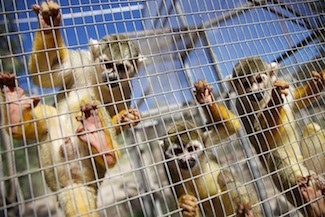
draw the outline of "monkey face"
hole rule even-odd
[[[203,145],[198,141],[196,140],[192,140],[194,141],[190,141],[187,143],[182,143],[181,140],[179,144],[175,144],[175,143],[170,145],[165,152],[166,158],[171,159],[176,158],[178,164],[180,168],[184,170],[188,170],[192,169],[196,166],[198,165],[199,160],[199,156],[200,156],[203,149]]]
[[[262,73],[260,74],[256,74],[253,76],[249,76],[251,77],[241,79],[240,84],[242,85],[241,94],[245,94],[248,98],[249,100],[254,102],[258,102],[264,99],[266,94],[268,93],[268,90],[270,90],[272,86],[272,83],[269,77],[266,73]]]
[[[117,63],[113,63],[112,61],[103,61],[102,67],[101,67],[103,71],[102,71],[101,75],[103,82],[107,83],[107,86],[116,87],[121,82],[125,79],[129,78],[130,76],[134,74],[135,69],[133,65],[128,61],[121,62]]]
[[[233,72],[233,76],[234,80],[233,83],[235,88],[237,92],[240,96],[245,98],[249,101],[253,103],[257,103],[261,105],[265,105],[269,101],[273,86],[273,81],[272,79],[274,74],[277,73],[279,67],[277,63],[268,64],[259,57],[253,57],[251,58],[247,58],[240,61],[235,65]]]
[[[97,41],[91,39],[89,43],[90,45],[90,50],[93,58],[96,63],[96,67],[97,73],[100,73],[100,78],[110,87],[114,87],[118,86],[120,82],[127,82],[127,78],[133,77],[142,62],[144,58],[142,56],[139,52],[138,46],[133,42],[128,40],[125,36],[121,35],[108,35]]]

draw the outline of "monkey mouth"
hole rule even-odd
[[[264,97],[264,92],[260,91],[258,92],[252,92],[248,95],[248,99],[251,101],[257,102],[261,101]]]
[[[192,168],[196,165],[196,160],[194,159],[189,159],[188,161],[184,161],[180,160],[179,163],[180,168],[184,170],[188,170]]]
[[[115,75],[111,73],[110,74],[104,73],[102,73],[102,79],[104,83],[108,83],[106,84],[108,87],[112,87],[113,88],[118,86],[119,82],[118,83],[119,79],[118,76]]]

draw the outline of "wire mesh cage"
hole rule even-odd
[[[2,0],[0,6],[0,83],[1,89],[0,216],[227,216],[325,216],[325,146],[324,115],[325,56],[324,47],[325,34],[324,2],[311,0],[202,1],[188,0],[127,1],[63,0],[45,2],[30,0]]]

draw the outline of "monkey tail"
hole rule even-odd
[[[91,211],[96,209],[97,208],[96,201],[96,197],[97,193],[96,189],[90,186],[86,186],[82,184],[73,184],[63,188],[59,193],[58,198],[61,205],[64,210],[67,217],[73,217],[77,215],[79,216],[86,217],[97,217],[99,216],[97,212]]]

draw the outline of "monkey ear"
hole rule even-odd
[[[91,54],[94,61],[96,59],[99,47],[99,41],[95,40],[91,38],[89,41],[89,45]]]
[[[162,140],[158,140],[158,144],[162,147],[164,146],[164,141]]]
[[[162,149],[162,151],[163,149],[165,153],[166,149],[165,151],[165,145],[164,140],[158,140],[158,144]]]
[[[274,62],[272,62],[268,65],[269,69],[270,73],[269,73],[271,77],[274,76],[276,76],[278,72],[280,67],[278,63]]]
[[[143,55],[140,53],[138,56],[138,62],[140,63],[144,63],[142,62],[146,61],[147,58]]]
[[[209,144],[209,134],[212,133],[208,130],[202,133],[202,140],[205,145]]]
[[[235,91],[235,87],[232,76],[230,73],[229,75],[228,75],[224,78],[225,82],[225,84],[228,84],[226,85],[225,85],[227,89],[227,93],[228,91],[229,93]]]

